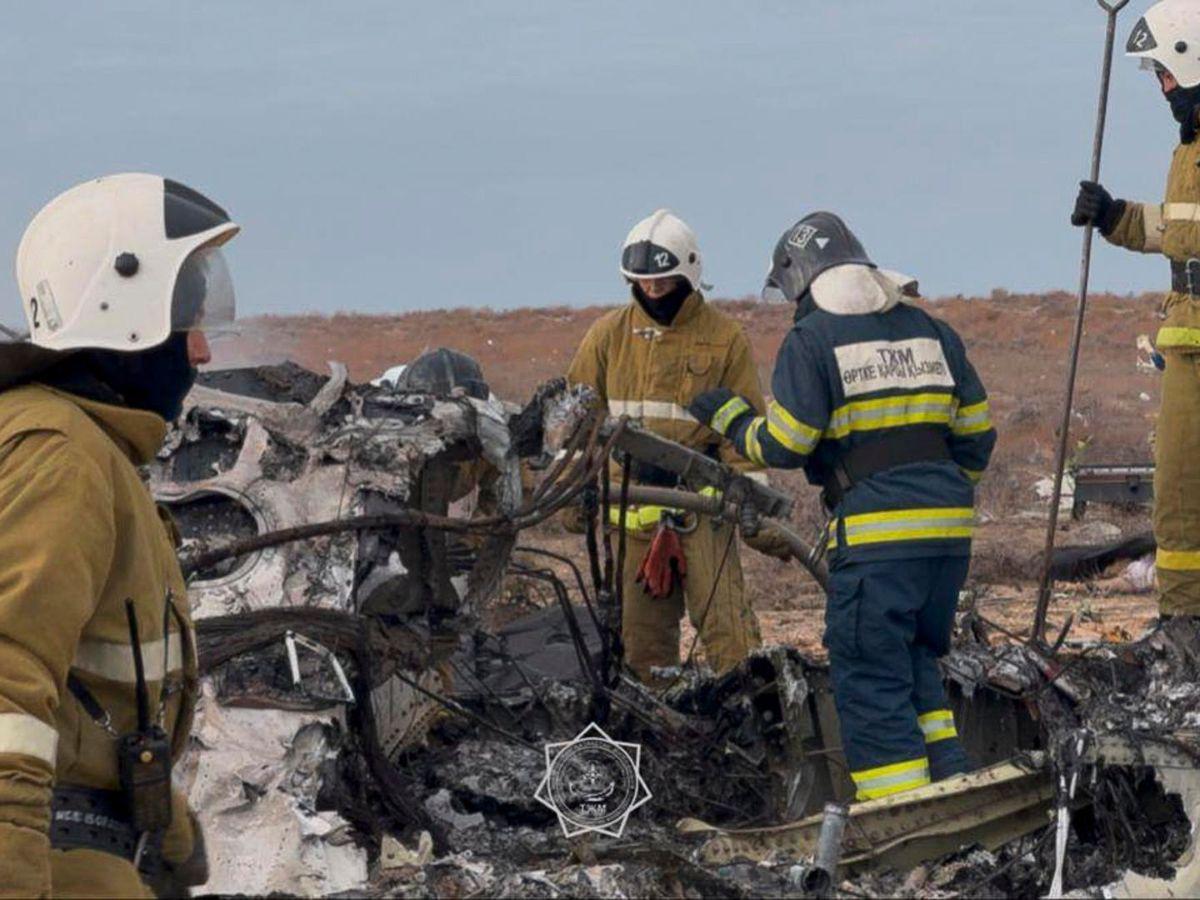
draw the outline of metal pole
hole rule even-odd
[[[1085,229],[1081,259],[1079,293],[1070,353],[1066,392],[1060,428],[1042,574],[1030,644],[1044,645],[1045,624],[1053,585],[1051,567],[1069,437],[1073,400],[1088,292],[1094,227],[1089,224]],[[1090,180],[1098,182],[1105,129],[1117,15],[1130,0],[1097,0],[1098,4],[1107,13],[1107,27],[1097,115],[1094,136]]]

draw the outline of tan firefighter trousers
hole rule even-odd
[[[700,636],[708,663],[719,674],[732,668],[762,643],[758,623],[746,595],[739,555],[738,538],[733,525],[726,521],[714,529],[711,518],[701,517],[694,531],[680,534],[688,572],[682,588],[677,586],[670,597],[659,599],[649,596],[635,579],[653,534],[653,530],[628,531],[623,583],[623,619],[622,636],[626,662],[643,682],[653,682],[650,668],[674,666],[680,664],[681,619],[685,610]],[[615,554],[618,535],[616,528],[611,532]],[[720,561],[729,546],[723,569]]]
[[[1156,429],[1154,531],[1157,543],[1157,570],[1160,593],[1160,612],[1173,615],[1200,615],[1200,353],[1168,349],[1163,352],[1167,361],[1162,389],[1162,401]]]

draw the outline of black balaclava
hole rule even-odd
[[[1200,85],[1189,88],[1176,87],[1164,95],[1169,103],[1174,117],[1180,125],[1180,135],[1182,143],[1189,144],[1195,141],[1198,133],[1198,117],[1200,117]]]
[[[642,291],[636,282],[631,282],[633,296],[645,312],[657,323],[664,326],[670,326],[684,303],[694,290],[686,279],[680,278],[677,286],[667,294],[657,299],[650,299]]]
[[[38,376],[36,380],[84,398],[154,413],[170,423],[180,415],[184,399],[195,382],[197,370],[189,363],[186,332],[173,332],[164,343],[143,351],[132,352],[92,349],[77,352],[49,371]]]

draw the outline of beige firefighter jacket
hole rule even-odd
[[[613,418],[626,414],[657,434],[702,452],[715,447],[722,461],[745,472],[757,468],[738,454],[732,444],[687,413],[687,404],[699,394],[712,388],[726,387],[746,398],[760,415],[765,408],[757,372],[743,329],[737,322],[707,303],[698,291],[685,300],[670,327],[655,323],[636,300],[599,318],[587,332],[566,374],[570,382],[590,385],[598,391]]]
[[[1127,202],[1123,215],[1107,239],[1112,243],[1138,252],[1161,253],[1174,261],[1183,262],[1200,257],[1200,140],[1189,144],[1180,144],[1175,151],[1169,171],[1165,200],[1159,204]],[[1163,308],[1166,318],[1156,338],[1157,348],[1200,351],[1200,300],[1183,293],[1170,292],[1164,300]],[[1200,294],[1200,261],[1198,261],[1196,291]]]
[[[1141,252],[1161,252],[1175,262],[1191,262],[1197,282],[1190,291],[1168,292],[1163,305],[1165,319],[1155,342],[1166,358],[1160,409],[1156,426],[1154,531],[1157,545],[1156,558],[1160,612],[1176,615],[1200,615],[1200,466],[1197,455],[1197,423],[1200,419],[1200,384],[1196,360],[1200,360],[1200,301],[1193,295],[1200,291],[1200,141],[1179,145],[1174,154],[1168,177],[1166,197],[1162,204],[1129,204],[1108,239],[1114,243]]]
[[[186,746],[196,691],[196,654],[185,589],[175,552],[177,533],[168,517],[157,508],[135,467],[151,460],[164,437],[165,423],[156,415],[84,400],[40,385],[29,385],[0,393],[0,896],[45,896],[80,890],[74,855],[95,857],[88,874],[92,891],[118,890],[134,875],[130,864],[110,854],[50,851],[47,834],[53,783],[116,790],[118,786],[116,735],[136,728],[134,664],[125,609],[125,598],[134,600],[153,710],[159,709],[177,759]],[[192,851],[193,833],[182,799],[178,796],[163,852],[172,862],[182,862]],[[91,719],[65,685],[72,671],[111,715],[112,734]]]

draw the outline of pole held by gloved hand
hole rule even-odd
[[[1067,452],[1077,369],[1088,293],[1094,226],[1090,224],[1085,228],[1081,258],[1079,291],[1075,322],[1071,345],[1065,396],[1057,450],[1042,574],[1030,643],[1043,646],[1046,620],[1053,584],[1051,568]],[[1094,134],[1090,180],[1098,183],[1106,122],[1117,16],[1129,0],[1096,0],[1107,15],[1107,26],[1100,86],[1100,94]]]

